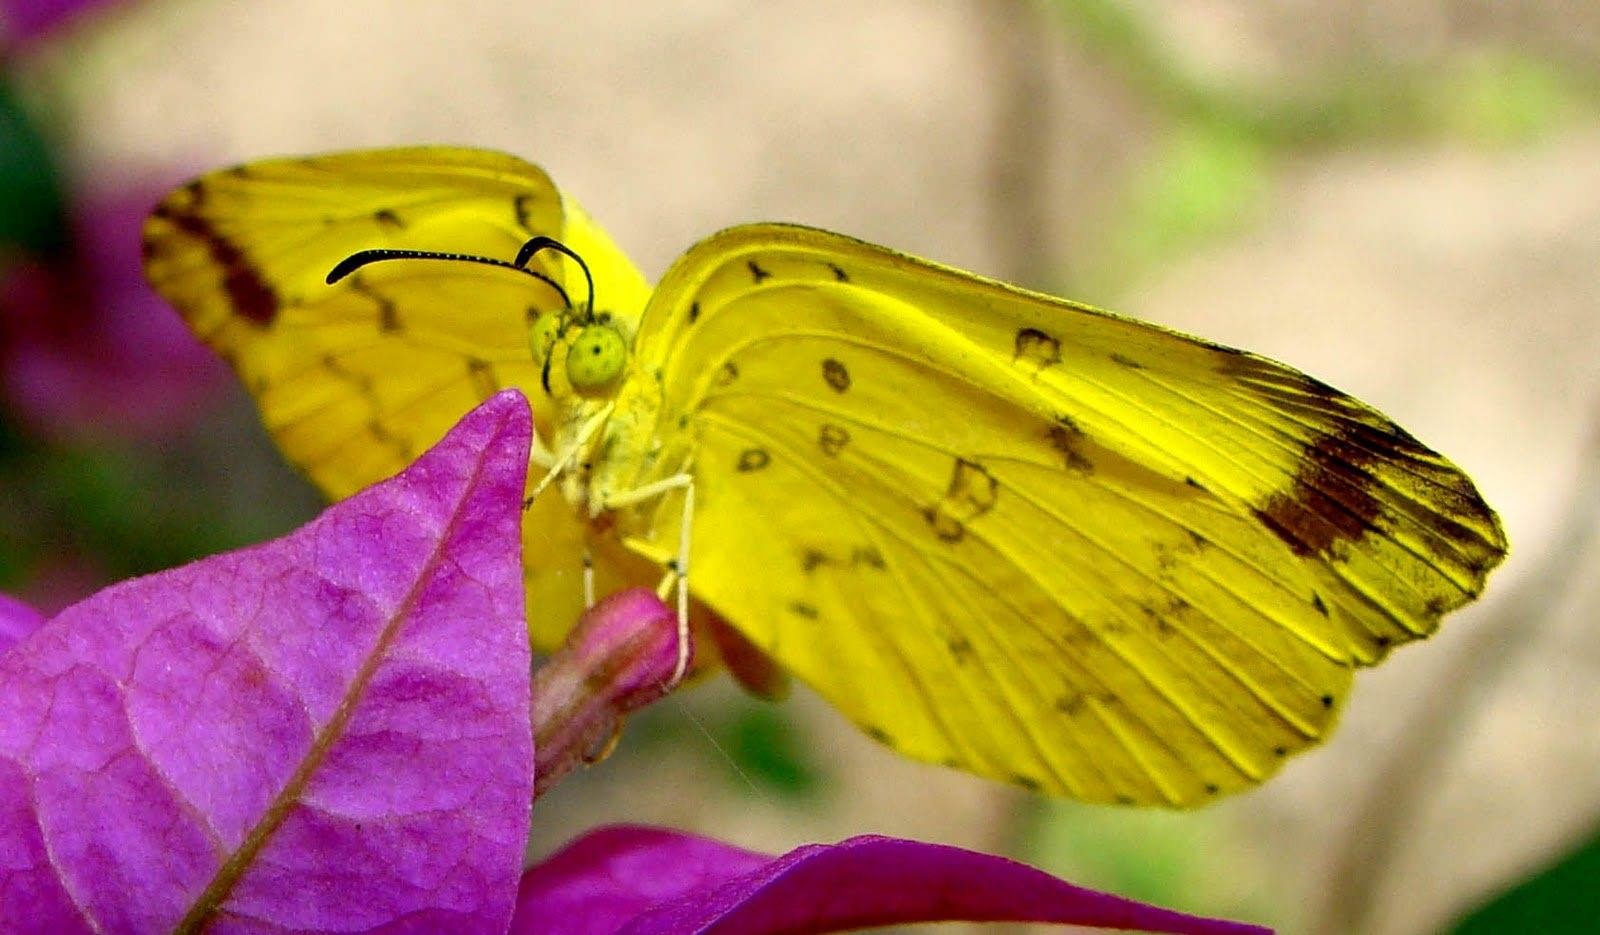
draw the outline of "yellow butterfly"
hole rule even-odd
[[[398,471],[472,406],[504,386],[527,393],[541,434],[533,459],[565,494],[534,497],[523,528],[534,642],[549,647],[584,604],[584,554],[593,554],[600,589],[655,581],[664,566],[685,572],[691,593],[749,642],[722,640],[733,659],[770,658],[814,687],[872,736],[907,755],[1087,801],[1192,806],[1257,783],[1330,731],[1355,669],[1435,630],[1442,615],[1474,599],[1507,547],[1498,520],[1460,470],[1364,403],[1266,358],[1000,283],[825,231],[765,222],[722,231],[692,247],[653,290],[591,220],[536,167],[506,155],[456,148],[409,148],[261,162],[212,173],[171,194],[148,220],[144,246],[149,279],[241,374],[277,444],[333,498]]]

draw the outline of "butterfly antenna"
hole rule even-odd
[[[511,263],[496,258],[467,254],[401,249],[380,248],[359,251],[339,262],[327,275],[325,280],[327,284],[333,285],[365,266],[378,262],[393,260],[440,260],[469,262],[515,270],[531,276],[547,284],[557,292],[566,306],[571,307],[571,300],[562,286],[551,278],[526,266],[524,262]]]
[[[585,277],[588,289],[588,298],[586,303],[585,318],[592,319],[594,307],[594,282],[589,268],[580,255],[558,240],[547,236],[537,236],[526,242],[520,250],[513,264],[520,268],[524,268],[538,252],[548,249],[558,252],[574,260],[579,266]]]

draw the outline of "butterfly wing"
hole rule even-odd
[[[335,264],[361,249],[392,248],[475,254],[507,260],[533,235],[555,236],[582,254],[603,286],[602,302],[618,317],[636,319],[649,292],[642,278],[599,229],[534,166],[507,155],[458,148],[420,147],[259,162],[206,175],[167,197],[146,224],[144,251],[147,276],[204,340],[230,362],[257,401],[264,423],[283,452],[332,498],[340,498],[398,471],[441,437],[461,415],[501,387],[523,387],[542,427],[552,421],[528,345],[528,325],[540,312],[565,306],[558,291],[535,278],[510,270],[463,262],[415,261],[373,263],[331,288],[324,279]],[[550,646],[581,609],[580,559],[584,529],[559,496],[540,498],[525,522],[524,545],[536,642]],[[584,300],[582,281],[555,254],[540,254],[535,267]],[[608,564],[600,570],[609,580],[625,577]]]
[[[1265,779],[1289,753],[1316,743],[1329,731],[1356,665],[1376,660],[1387,645],[1433,632],[1441,614],[1474,598],[1505,549],[1500,525],[1462,473],[1366,405],[1273,361],[983,279],[826,232],[774,224],[731,229],[698,245],[668,273],[648,307],[636,351],[662,383],[663,465],[692,455],[696,489],[692,578],[695,594],[880,740],[910,755],[1086,800],[1191,805]],[[631,544],[659,560],[676,540],[677,502],[664,502]]]

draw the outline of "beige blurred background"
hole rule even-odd
[[[580,828],[615,820],[669,823],[766,850],[878,831],[1011,852],[1087,883],[1150,887],[1195,910],[1244,914],[1295,932],[1349,925],[1380,933],[1427,932],[1586,833],[1600,809],[1600,632],[1595,626],[1597,553],[1573,550],[1574,485],[1593,460],[1581,447],[1600,417],[1600,6],[1579,2],[1289,0],[1031,4],[985,0],[428,3],[373,0],[162,0],[93,23],[27,66],[30,84],[69,103],[57,115],[91,175],[176,163],[196,169],[273,154],[399,143],[450,142],[509,150],[544,165],[654,277],[695,239],[737,221],[783,218],[836,229],[986,273],[1020,279],[1283,359],[1375,404],[1469,470],[1507,523],[1514,551],[1481,604],[1454,616],[1439,637],[1362,676],[1340,734],[1261,790],[1195,814],[1148,814],[1053,803],[891,757],[803,692],[782,708],[826,782],[798,799],[738,781],[697,725],[742,702],[725,686],[699,690],[652,713],[646,728],[672,740],[637,744],[543,800],[535,812],[535,851],[548,851]],[[1568,557],[1554,583],[1519,589],[1560,551]],[[1403,806],[1374,829],[1366,804],[1392,793]],[[1354,853],[1373,881],[1334,873]],[[1434,704],[1455,713],[1419,728]]]

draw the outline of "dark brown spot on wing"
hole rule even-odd
[[[1018,330],[1015,337],[1013,362],[1029,364],[1036,369],[1041,369],[1061,362],[1061,347],[1058,339],[1039,329],[1029,327]]]
[[[995,504],[998,494],[998,482],[985,467],[977,462],[958,457],[955,462],[946,496],[946,503],[964,514],[964,518],[969,520],[988,512]]]
[[[532,220],[535,198],[529,194],[521,194],[516,196],[513,202],[514,211],[517,223],[526,231],[535,235],[542,233],[534,228]]]
[[[752,448],[741,451],[736,467],[738,471],[743,472],[757,471],[767,467],[770,462],[770,457],[766,449]]]
[[[923,509],[922,513],[923,517],[938,538],[942,541],[950,543],[958,542],[964,537],[965,529],[962,523],[941,510],[938,506],[931,506]]]
[[[390,334],[399,332],[402,328],[396,305],[391,299],[372,289],[370,285],[359,273],[350,277],[350,288],[374,302],[378,309],[377,325],[381,332]]]
[[[975,461],[958,457],[954,462],[948,486],[943,498],[922,510],[923,517],[941,541],[956,542],[964,537],[966,523],[992,510],[998,498],[999,483],[984,466]]]
[[[753,283],[759,285],[767,279],[771,277],[771,273],[762,267],[755,260],[748,260],[747,267],[752,277]]]
[[[851,386],[851,378],[844,364],[835,358],[827,358],[822,361],[822,371],[823,377],[828,386],[837,392],[842,393],[846,392]]]
[[[467,361],[467,370],[476,394],[480,399],[485,400],[494,395],[500,388],[494,374],[492,364],[482,359],[470,357]]]
[[[970,661],[975,652],[973,645],[969,639],[959,636],[951,636],[946,639],[946,644],[955,663],[964,665]]]
[[[399,459],[406,461],[412,460],[412,452],[408,443],[388,430],[381,422],[374,418],[368,421],[366,425],[368,433],[379,443],[393,449]]]
[[[1047,438],[1052,447],[1061,454],[1064,468],[1080,474],[1092,474],[1095,466],[1082,452],[1083,442],[1086,436],[1073,420],[1063,415],[1047,432]]]
[[[832,457],[836,457],[850,441],[850,436],[847,430],[839,426],[831,424],[824,424],[819,428],[818,443],[820,448],[825,455]]]
[[[222,287],[234,309],[240,316],[262,327],[271,326],[281,306],[277,295],[248,260],[241,249],[225,237],[205,218],[166,203],[156,209],[156,215],[170,222],[179,230],[199,241],[222,272]],[[204,187],[195,182],[188,190],[196,207],[203,201]]]
[[[857,547],[852,553],[851,562],[852,566],[865,566],[880,570],[886,567],[884,558],[876,547]]]

